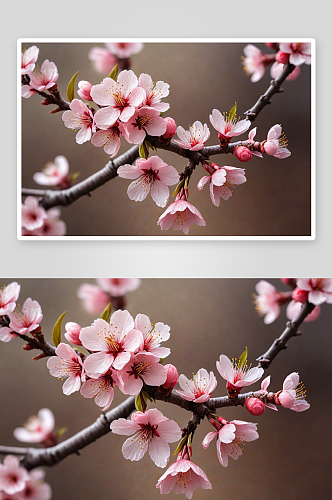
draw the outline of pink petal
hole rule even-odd
[[[168,444],[165,440],[158,436],[154,436],[149,445],[149,453],[151,458],[154,462],[156,466],[161,467],[166,467],[170,454],[170,448]]]

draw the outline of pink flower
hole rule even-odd
[[[116,59],[106,48],[95,47],[90,50],[89,54],[89,58],[93,63],[97,71],[104,74],[109,74],[115,65],[117,61]]]
[[[53,432],[55,424],[54,416],[51,410],[47,408],[43,408],[38,412],[37,416],[31,416],[28,420],[23,427],[16,428],[13,433],[15,438],[19,441],[23,442],[32,443],[41,443],[48,440],[49,438],[53,436]]]
[[[160,225],[161,230],[168,230],[172,225],[175,230],[182,230],[186,235],[188,234],[190,225],[194,223],[200,226],[205,226],[206,224],[199,210],[187,201],[182,199],[178,199],[173,202],[159,218],[157,225]]]
[[[193,491],[197,486],[206,489],[211,489],[212,486],[203,470],[190,460],[178,458],[159,479],[156,488],[159,488],[161,494],[168,494],[173,489],[176,494],[180,493],[185,494],[188,499],[192,499]]]
[[[250,128],[251,124],[250,120],[244,120],[238,121],[235,116],[231,120],[224,112],[224,117],[219,110],[213,109],[212,113],[210,116],[210,121],[213,127],[221,134],[222,138],[226,138],[230,141],[231,137],[237,136],[242,134]]]
[[[178,372],[175,366],[171,364],[169,364],[164,365],[164,366],[167,371],[167,377],[165,382],[161,387],[166,390],[171,390],[174,388],[178,381],[179,375],[178,377]]]
[[[109,368],[113,367],[114,369],[121,370],[131,357],[131,353],[138,350],[142,342],[142,333],[134,329],[134,321],[128,311],[117,310],[110,318],[110,324],[99,318],[89,327],[82,328],[80,335],[80,339],[84,347],[95,352],[86,358],[84,365],[89,376],[96,374],[100,375],[106,372]]]
[[[121,390],[126,394],[135,395],[139,394],[144,384],[152,386],[159,386],[166,382],[167,374],[167,370],[163,365],[159,363],[159,358],[150,353],[146,352],[147,353],[132,354],[130,361],[127,363],[119,373],[122,384]]]
[[[30,85],[22,85],[21,90],[21,96],[25,98],[29,98],[33,95],[37,93]]]
[[[162,136],[166,131],[167,125],[163,118],[159,116],[160,112],[151,107],[144,106],[136,110],[134,114],[128,119],[123,128],[123,135],[129,143],[136,144],[141,144],[144,140],[147,134],[153,136]]]
[[[256,82],[260,80],[264,75],[265,71],[264,56],[259,48],[251,44],[249,44],[243,49],[244,51],[245,57],[243,61],[244,69],[247,74],[251,76],[251,81]]]
[[[42,172],[38,172],[33,175],[33,180],[38,184],[43,185],[56,186],[66,182],[69,171],[69,164],[67,159],[64,156],[60,155],[54,159],[54,162],[47,163]]]
[[[110,301],[109,295],[102,290],[99,286],[87,283],[80,286],[77,292],[77,295],[79,299],[83,300],[83,304],[85,308],[89,313],[94,314],[99,314],[103,311]]]
[[[303,63],[307,64],[311,64],[311,43],[280,43],[280,50],[285,53],[290,54],[289,59],[290,64],[297,66],[303,65]]]
[[[117,172],[120,177],[130,179],[138,179],[129,185],[127,192],[130,199],[136,201],[141,201],[145,199],[151,190],[152,198],[158,206],[165,207],[169,197],[169,191],[168,186],[178,183],[179,175],[175,168],[163,162],[162,159],[157,156],[152,156],[146,160],[143,158],[136,160],[136,166],[127,164],[119,167]]]
[[[58,71],[56,65],[48,60],[45,60],[42,65],[40,71],[36,70],[29,75],[30,79],[30,87],[41,92],[43,92],[48,89],[54,86],[59,76]]]
[[[116,122],[116,123],[109,127],[105,130],[98,130],[93,136],[91,140],[92,144],[97,147],[103,147],[104,151],[112,158],[115,157],[119,150],[121,145],[121,137],[123,129],[121,126],[120,122]]]
[[[46,473],[40,469],[34,469],[29,474],[29,479],[26,484],[24,490],[17,495],[17,500],[50,500],[52,495],[51,488],[49,484],[42,481]]]
[[[303,384],[299,382],[299,373],[294,372],[289,375],[285,378],[283,385],[283,390],[278,393],[275,398],[277,404],[281,404],[282,406],[290,409],[297,412],[301,412],[306,410],[310,408],[310,404],[305,400],[306,392]]]
[[[39,48],[35,47],[37,46],[33,46],[23,51],[21,55],[21,75],[29,75],[34,70],[36,61],[37,61],[39,53]]]
[[[244,169],[228,166],[221,168],[217,165],[212,163],[211,166],[216,170],[212,172],[211,168],[210,175],[202,177],[198,183],[197,188],[201,191],[206,183],[210,180],[210,195],[212,203],[216,206],[220,206],[220,197],[227,201],[232,194],[232,187],[246,182],[245,172]]]
[[[205,449],[207,448],[214,437],[217,437],[217,454],[220,464],[226,468],[228,465],[228,456],[236,460],[242,455],[242,445],[248,442],[258,439],[259,436],[257,432],[257,424],[249,423],[244,421],[236,420],[229,422],[223,419],[224,425],[217,431],[208,433],[205,437],[202,444]]]
[[[76,143],[81,144],[91,139],[92,132],[95,132],[94,117],[90,109],[81,101],[77,99],[73,99],[70,104],[71,111],[65,111],[62,116],[62,120],[64,121],[64,125],[68,128],[75,130],[80,129],[76,136]]]
[[[69,395],[79,390],[81,386],[81,381],[85,382],[85,372],[81,358],[70,346],[64,343],[60,343],[55,351],[56,355],[48,359],[47,363],[47,367],[49,370],[51,375],[60,379],[67,378],[67,379],[63,385],[63,392],[65,395]]]
[[[20,466],[20,460],[15,456],[11,455],[7,455],[4,460],[2,465],[0,463],[0,490],[9,495],[13,495],[21,491],[25,488],[26,483],[29,479],[29,475],[26,469]]]
[[[181,430],[177,423],[167,418],[157,409],[149,409],[146,413],[138,412],[131,415],[131,421],[121,418],[112,422],[110,426],[111,430],[116,434],[125,435],[135,435],[131,438],[127,439],[122,446],[122,451],[124,458],[134,461],[140,460],[148,450],[151,458],[158,467],[165,467],[169,459],[170,453],[169,443],[173,443],[181,438]]]
[[[65,331],[66,329],[65,335],[64,333],[66,339],[73,344],[79,346],[83,345],[82,344],[79,337],[81,330],[81,326],[78,324],[74,322],[67,322],[65,325]]]
[[[267,376],[261,383],[261,389],[259,392],[265,395],[267,394],[267,389],[270,383],[271,377],[272,376]],[[266,407],[267,407],[273,410],[278,411],[277,407],[273,404],[271,403],[264,403]]]
[[[79,90],[77,92],[79,96],[83,99],[90,101],[94,101],[93,100],[91,97],[90,90],[91,92],[92,85],[90,82],[82,80],[84,81],[78,81],[78,86]]]
[[[179,378],[179,384],[182,390],[183,391],[177,390],[176,391],[179,395],[186,400],[195,402],[196,403],[202,403],[208,401],[217,385],[217,381],[212,371],[209,373],[203,367],[195,374],[190,381],[185,375],[181,374]]]
[[[251,397],[246,399],[244,403],[244,407],[248,410],[251,415],[258,416],[265,412],[265,406],[263,402],[259,399],[254,397]]]
[[[38,328],[43,318],[42,310],[40,304],[36,301],[28,298],[24,303],[21,311],[15,311],[8,314],[10,321],[9,327],[13,329],[16,332],[22,335],[33,331]]]
[[[271,67],[270,72],[271,78],[275,79],[282,73],[284,66],[284,65],[277,62],[274,62]],[[287,76],[286,80],[290,81],[295,79],[299,76],[300,72],[300,67],[296,66],[294,70]]]
[[[133,71],[124,70],[118,74],[117,82],[110,78],[105,78],[101,84],[93,86],[91,90],[91,95],[94,101],[98,104],[105,107],[97,111],[95,118],[96,124],[99,128],[106,129],[114,124],[118,119],[123,122],[127,122],[131,116],[135,113],[135,108],[139,106],[143,101],[145,97],[145,93],[143,89],[139,87],[137,78]]]
[[[173,140],[177,143],[183,148],[192,151],[198,151],[204,148],[206,141],[210,138],[210,133],[209,129],[205,123],[204,127],[200,121],[195,121],[193,125],[186,132],[180,125],[177,129],[177,134],[180,140]]]
[[[18,336],[12,332],[14,331],[10,328],[6,327],[2,327],[1,329],[0,327],[0,340],[3,342],[9,342],[14,338]]]
[[[136,54],[142,51],[144,44],[140,42],[115,42],[111,43],[107,43],[105,44],[109,51],[120,59],[126,59],[130,57],[131,55]]]
[[[270,129],[267,136],[267,141],[262,143],[263,148],[266,153],[274,156],[280,159],[286,158],[290,156],[291,152],[286,148],[287,142],[285,135],[282,132],[282,126],[277,124]]]
[[[174,136],[176,132],[177,128],[176,123],[174,119],[170,117],[163,118],[166,123],[166,131],[161,137],[166,140],[171,140]]]
[[[235,359],[232,363],[228,357],[222,354],[219,359],[216,363],[217,369],[220,374],[227,382],[226,386],[231,396],[233,392],[237,395],[240,391],[242,387],[251,385],[256,382],[262,377],[264,373],[264,369],[259,367],[248,369],[247,364],[241,366],[239,362],[237,365]]]
[[[260,280],[256,285],[256,291],[258,294],[255,298],[256,308],[260,315],[264,315],[264,324],[270,324],[276,320],[280,313],[279,293],[273,285],[268,282],[264,280]]]
[[[46,211],[39,205],[38,201],[35,197],[29,196],[25,200],[24,204],[22,206],[22,227],[27,229],[28,231],[32,231],[39,228],[43,225],[44,221],[47,217]]]
[[[300,312],[302,305],[300,302],[297,302],[293,300],[288,304],[286,311],[286,315],[288,319],[292,321],[293,320],[297,317]],[[315,307],[311,313],[303,320],[306,322],[311,322],[316,320],[320,315],[320,306],[315,306]]]
[[[160,103],[161,99],[169,95],[169,85],[163,81],[153,82],[151,76],[147,74],[142,73],[139,78],[138,85],[144,89],[146,96],[143,102],[143,106],[147,106],[155,109],[160,112],[164,112],[168,110],[170,106],[168,103]]]
[[[13,311],[16,306],[16,302],[18,299],[21,287],[17,282],[14,282],[0,289],[0,316],[5,315]]]
[[[302,290],[309,292],[308,297],[308,301],[315,305],[319,305],[325,302],[332,303],[332,278],[298,278],[297,281],[297,286]]]
[[[143,314],[138,314],[135,319],[135,329],[139,330],[142,334],[143,338],[143,343],[141,347],[141,351],[148,352],[159,358],[166,358],[170,353],[170,348],[160,347],[160,343],[167,341],[170,337],[170,327],[161,322],[157,322],[155,325],[151,323],[149,317]]]
[[[113,297],[122,297],[128,292],[136,290],[141,284],[141,280],[138,278],[97,278],[96,280],[99,286]]]
[[[59,219],[61,213],[60,209],[55,207],[46,211],[46,217],[44,220],[43,225],[39,228],[30,233],[30,235],[39,236],[62,236],[66,234],[66,226],[65,222]]]
[[[86,381],[82,386],[80,391],[83,397],[88,398],[94,398],[97,406],[102,407],[102,411],[106,411],[110,406],[113,400],[114,396],[114,385],[119,383],[118,377],[115,371],[110,368],[106,373],[102,375],[97,378],[94,377]]]

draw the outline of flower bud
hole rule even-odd
[[[78,324],[74,322],[67,322],[65,326],[66,331],[65,336],[68,341],[75,345],[82,345],[81,341],[80,341],[79,337],[81,330],[81,326]]]
[[[161,386],[165,389],[169,389],[170,390],[174,388],[178,381],[178,372],[175,366],[171,364],[168,364],[164,366],[167,370],[167,377],[165,383]]]
[[[235,155],[240,161],[245,162],[249,161],[251,159],[252,155],[251,151],[247,148],[243,146],[238,146],[234,149],[234,153]]]
[[[258,416],[265,412],[265,406],[263,402],[257,398],[252,397],[247,399],[246,399],[244,404],[245,408],[249,411],[249,413],[255,416]]]
[[[80,81],[78,84],[79,89],[77,93],[81,98],[89,101],[93,101],[93,99],[91,97],[90,90],[91,92],[92,85],[90,82],[86,81]]]
[[[23,345],[22,349],[23,347],[23,351],[24,350],[28,351],[33,349],[34,348],[30,345],[28,344],[24,344],[26,345]]]
[[[166,123],[167,124],[166,131],[161,137],[167,140],[171,140],[174,136],[176,132],[177,128],[177,127],[176,123],[174,119],[170,117],[166,117],[164,120]]]
[[[294,301],[302,303],[304,303],[308,300],[308,296],[309,292],[307,291],[302,290],[298,287],[297,287],[293,290],[292,294],[292,297]]]
[[[275,56],[275,58],[278,63],[285,64],[289,61],[289,54],[285,53],[280,50],[279,50]]]

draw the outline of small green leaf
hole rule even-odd
[[[176,449],[173,454],[174,455],[178,454],[182,449],[186,443],[188,439],[188,437],[186,434],[180,441]]]
[[[186,177],[185,180],[184,188],[187,189],[188,189],[188,179],[190,178]]]
[[[190,447],[192,442],[192,433],[190,433],[188,437],[188,447]]]
[[[139,145],[139,154],[141,158],[147,159],[149,156],[149,148],[146,143],[146,141],[143,141],[143,143]]]
[[[147,402],[145,396],[143,395],[143,391],[141,391],[135,398],[135,406],[138,411],[145,412],[147,407]]]
[[[142,390],[141,392],[143,396],[147,401],[147,398],[150,402],[154,403],[156,402],[155,399],[150,396],[146,391]]]
[[[234,106],[232,108],[229,113],[229,120],[231,121],[236,117],[237,107],[237,103],[235,102]]]
[[[109,303],[104,310],[100,316],[100,318],[106,321],[107,322],[109,322],[111,314],[111,303]]]
[[[76,172],[70,176],[72,177],[70,178],[72,182],[74,182],[76,178],[80,175],[80,172]]]
[[[246,364],[247,360],[247,353],[248,355],[247,346],[245,350],[243,353],[242,353],[239,359],[239,363],[238,364],[239,368],[243,367]]]
[[[57,434],[58,439],[61,438],[62,435],[67,431],[67,427],[62,427],[62,428],[58,430],[56,434]]]
[[[62,322],[66,313],[66,310],[58,319],[55,324],[53,330],[52,335],[52,339],[53,343],[55,346],[56,348],[61,342],[61,332]]]
[[[118,64],[116,64],[109,75],[109,78],[113,79],[116,83],[117,80],[118,72]]]
[[[176,188],[173,194],[172,193],[172,197],[176,196],[180,191],[184,184],[185,180],[183,178],[178,184],[176,187]]]
[[[67,97],[70,103],[74,98],[75,96],[74,90],[75,88],[75,82],[79,71],[77,71],[73,76],[70,81],[67,88]]]

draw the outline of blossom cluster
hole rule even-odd
[[[21,231],[23,236],[62,236],[66,234],[66,225],[64,221],[60,220],[61,211],[56,207],[46,210],[40,206],[37,199],[32,196],[27,196],[21,210],[21,223],[22,227]]]
[[[0,462],[0,496],[1,500],[50,500],[52,495],[50,484],[43,482],[45,474],[41,469],[36,469],[29,472],[23,467],[21,466],[18,457],[11,455],[7,455],[4,459],[2,465]]]
[[[264,323],[269,324],[275,321],[280,313],[280,306],[287,304],[286,315],[289,320],[293,320],[297,316],[301,309],[303,303],[308,302],[316,306],[304,320],[308,322],[316,320],[320,314],[320,305],[324,303],[332,304],[332,279],[328,278],[295,278],[293,279],[283,279],[282,281],[293,288],[293,291],[282,292],[277,290],[272,284],[264,280],[259,281],[256,286],[257,295],[255,297],[256,308],[259,314],[264,316]]]
[[[289,62],[291,64],[295,66],[295,68],[286,79],[289,80],[294,80],[300,75],[300,66],[304,63],[310,66],[311,62],[311,42],[305,42],[298,43],[290,42],[284,42],[282,43],[267,43],[268,46],[276,51],[276,54],[263,54],[261,50],[252,44],[248,44],[244,49],[245,56],[243,59],[244,68],[247,74],[251,76],[251,82],[257,82],[265,75],[265,69],[268,65],[272,64],[270,72],[271,77],[275,79],[280,75],[283,70],[285,64]]]

